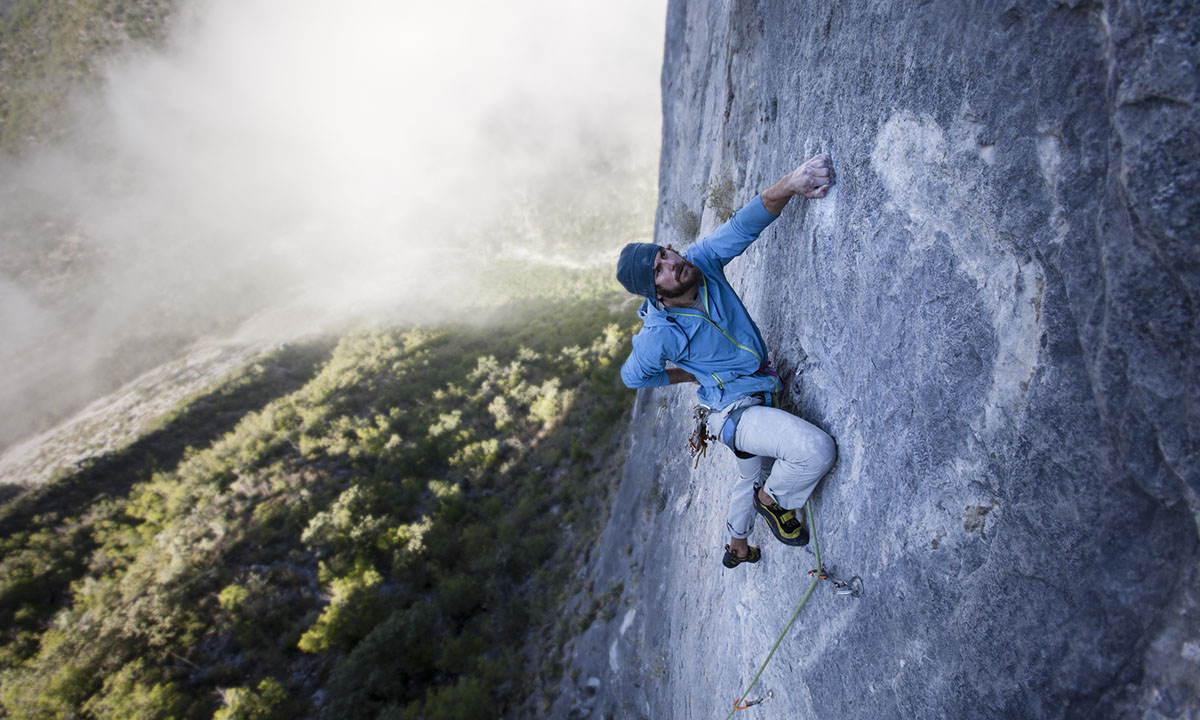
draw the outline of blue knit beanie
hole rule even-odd
[[[648,297],[652,302],[657,300],[657,295],[654,279],[654,260],[660,248],[657,244],[647,243],[629,243],[622,250],[618,262],[616,276],[623,286],[631,293]]]

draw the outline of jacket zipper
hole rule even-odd
[[[762,364],[764,361],[762,357],[752,349],[745,346],[739,343],[735,340],[705,312],[698,314],[668,309],[668,314],[696,317],[700,317],[708,322],[737,347],[750,353]],[[706,283],[702,283],[702,289],[704,296],[704,302],[706,310],[708,306],[708,297]],[[724,391],[724,382],[714,373],[709,373],[717,382],[722,391]],[[778,391],[778,382],[773,379],[773,383]]]
[[[762,364],[763,358],[753,350],[739,343],[735,340],[722,328],[713,321],[710,317],[703,313],[697,314],[685,312],[673,311],[669,311],[673,314],[703,318],[719,331],[733,344],[737,347],[751,353]]]

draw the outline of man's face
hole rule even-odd
[[[660,248],[654,262],[654,275],[656,290],[660,298],[666,300],[677,298],[691,291],[698,283],[700,276],[699,270],[692,264],[687,261],[671,247]]]

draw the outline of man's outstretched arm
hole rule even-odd
[[[809,198],[821,198],[825,196],[829,188],[834,182],[833,171],[829,155],[823,153],[814,156],[793,171],[784,176],[772,186],[761,193],[763,207],[772,214],[778,216],[793,196],[800,195]]]

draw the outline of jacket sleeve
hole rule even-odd
[[[689,249],[688,254],[703,253],[723,266],[743,252],[777,216],[767,211],[761,200],[761,195],[756,195],[748,204],[739,210],[725,223]]]
[[[633,350],[622,366],[621,377],[626,386],[633,389],[669,385],[669,380],[666,370],[667,355],[661,337],[657,337],[658,333],[649,333],[642,331],[633,337]]]

